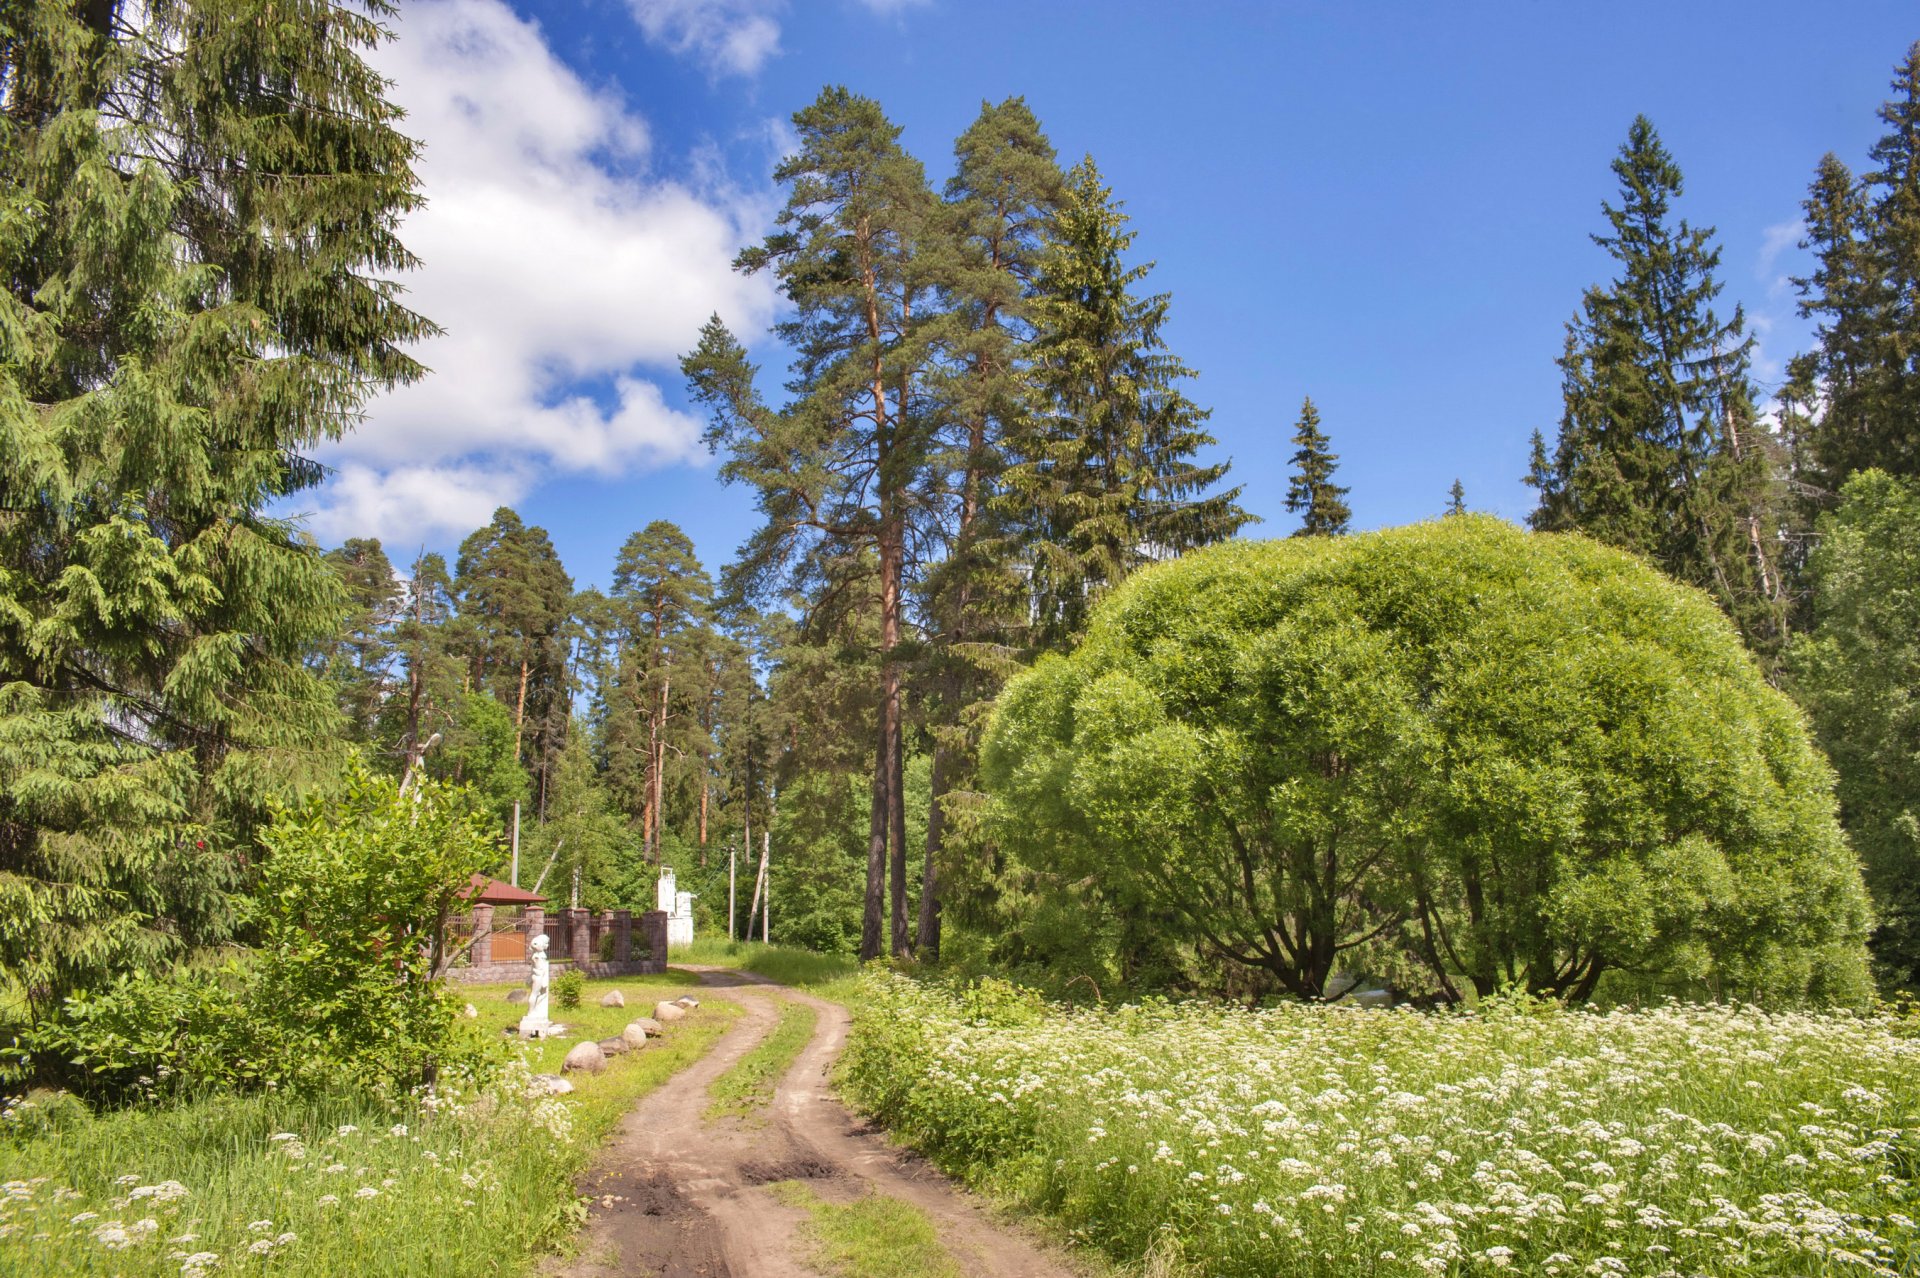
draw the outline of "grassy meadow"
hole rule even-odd
[[[1888,1016],[1777,1014],[1744,1007],[1679,1006],[1597,1013],[1497,1001],[1474,1013],[1429,1014],[1296,1005],[1265,1010],[1159,1002],[1108,1009],[1062,1009],[995,982],[958,994],[895,976],[864,977],[844,1069],[850,1099],[969,1182],[1052,1217],[1077,1239],[1124,1261],[1155,1256],[1217,1278],[1495,1274],[1732,1278],[1737,1275],[1909,1275],[1920,1271],[1920,1024]]]
[[[588,982],[581,1007],[554,1014],[578,1031],[569,1039],[506,1047],[515,1062],[489,1088],[388,1106],[346,1089],[328,1098],[234,1097],[90,1116],[77,1105],[15,1107],[0,1125],[0,1272],[14,1278],[96,1275],[132,1278],[296,1272],[307,1278],[523,1273],[537,1252],[562,1242],[581,1215],[572,1185],[597,1143],[637,1099],[704,1054],[739,1011],[736,1005],[701,993],[702,1006],[644,1049],[613,1057],[603,1075],[570,1075],[576,1090],[565,1098],[528,1096],[527,1075],[555,1070],[564,1051],[587,1035],[609,1038],[660,1000],[694,991],[690,977],[672,975]],[[500,986],[454,991],[478,1010],[477,1031],[495,1035],[524,1011]],[[627,997],[626,1008],[600,1009],[598,998],[615,987]]]

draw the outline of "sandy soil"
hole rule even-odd
[[[623,1122],[582,1187],[595,1200],[577,1257],[548,1267],[553,1278],[605,1278],[612,1275],[664,1275],[681,1278],[808,1278],[815,1273],[798,1259],[795,1233],[805,1213],[777,1202],[762,1186],[777,1180],[805,1179],[822,1198],[844,1202],[873,1191],[910,1202],[930,1216],[963,1270],[983,1278],[1068,1278],[1081,1272],[1072,1262],[993,1219],[928,1163],[892,1146],[853,1117],[832,1093],[827,1076],[845,1041],[849,1018],[842,1007],[741,973],[715,968],[701,972],[703,981],[742,1005],[746,1012],[701,1060],[643,1099]],[[773,1029],[782,998],[803,1002],[819,1013],[813,1036],[779,1086],[764,1122],[704,1121],[708,1085]]]

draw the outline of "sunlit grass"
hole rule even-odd
[[[747,941],[730,942],[720,937],[697,938],[691,945],[674,948],[670,953],[671,962],[737,968],[834,1000],[843,999],[862,968],[858,960],[846,955],[823,954],[798,948]]]
[[[706,1052],[740,1009],[702,993],[703,1006],[646,1048],[615,1057],[602,1075],[573,1074],[574,1094],[541,1101],[495,1091],[436,1108],[415,1102],[389,1107],[350,1089],[325,1097],[219,1097],[157,1110],[130,1110],[91,1118],[68,1104],[57,1131],[30,1136],[19,1117],[1,1126],[0,1272],[12,1278],[121,1274],[125,1278],[283,1271],[311,1278],[521,1273],[532,1255],[563,1240],[578,1220],[573,1184],[601,1138],[638,1099]],[[561,1017],[581,1030],[609,1037],[659,999],[692,991],[690,983],[672,977],[590,982],[582,1008]],[[504,1003],[505,987],[465,990],[489,1029],[516,1022],[524,1006]],[[554,1068],[572,1039],[530,1045],[515,1078]],[[648,993],[644,1008],[598,1009],[599,995],[615,987]]]
[[[771,1101],[779,1081],[812,1036],[817,1017],[813,1008],[797,1002],[782,1002],[779,1020],[773,1031],[709,1086],[710,1103],[705,1117],[751,1119]]]
[[[768,1187],[778,1200],[809,1213],[800,1238],[809,1264],[834,1278],[965,1278],[963,1273],[941,1242],[932,1221],[919,1209],[903,1201],[872,1193],[846,1204],[828,1203],[802,1182],[784,1180]]]

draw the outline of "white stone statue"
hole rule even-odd
[[[548,1034],[551,1029],[549,1018],[549,962],[547,956],[549,938],[543,933],[532,938],[530,943],[531,963],[530,986],[527,1012],[520,1021],[520,1035],[525,1038],[537,1038]]]

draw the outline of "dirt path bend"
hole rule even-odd
[[[849,1018],[844,1007],[726,968],[695,971],[746,1011],[705,1057],[641,1100],[609,1143],[582,1188],[595,1197],[577,1258],[548,1270],[556,1278],[666,1275],[670,1278],[814,1278],[795,1236],[805,1212],[780,1203],[762,1187],[778,1180],[804,1179],[822,1199],[845,1202],[871,1192],[898,1198],[926,1212],[963,1271],[986,1278],[1076,1278],[1082,1271],[1069,1260],[995,1220],[926,1161],[891,1145],[851,1114],[832,1092],[827,1075],[846,1041]],[[772,1030],[781,1000],[803,1002],[818,1013],[814,1034],[778,1087],[770,1109],[756,1126],[728,1119],[706,1122],[707,1087]]]

